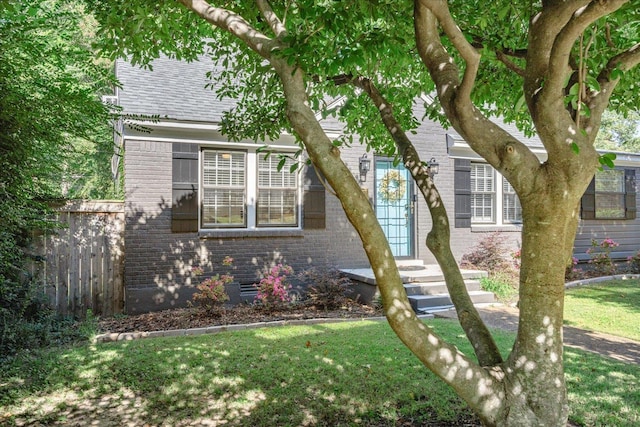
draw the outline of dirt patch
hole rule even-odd
[[[259,322],[286,321],[319,318],[363,318],[383,316],[382,310],[366,305],[354,303],[336,310],[325,310],[312,306],[294,306],[287,309],[267,312],[255,306],[243,305],[223,309],[215,313],[209,313],[197,308],[189,308],[175,309],[130,316],[118,316],[100,319],[98,323],[99,331],[103,333],[145,332],[165,330],[200,328],[211,326],[255,323]]]

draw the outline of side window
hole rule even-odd
[[[203,188],[202,211],[202,221],[203,227],[215,228],[220,227],[246,227],[246,153],[226,150],[204,150],[202,161],[202,176]]]
[[[595,181],[595,215],[596,219],[616,219],[625,217],[625,177],[624,170],[605,170],[596,172]]]
[[[599,219],[603,220],[612,219],[635,219],[637,214],[636,197],[636,169],[631,168],[629,169],[619,169],[598,171],[585,192],[581,201],[581,218],[588,220]]]
[[[273,154],[268,156],[261,153],[258,157],[258,194],[257,217],[257,226],[298,226],[298,174],[289,172],[294,163],[293,159],[287,157],[282,167],[278,170],[281,157]]]
[[[522,223],[522,208],[516,193],[514,189],[508,181],[502,176],[503,206],[503,221],[506,223]]]
[[[489,165],[485,164],[475,164],[471,163],[471,219],[472,223],[495,223],[495,176],[493,168]]]

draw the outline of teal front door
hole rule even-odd
[[[378,220],[384,231],[392,250],[394,257],[399,258],[414,258],[414,223],[413,182],[408,170],[401,163],[394,167],[392,159],[382,158],[377,158],[375,162],[375,184],[376,188],[375,201],[375,209]]]

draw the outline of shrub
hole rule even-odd
[[[291,301],[291,297],[289,293],[291,286],[288,282],[288,276],[293,274],[293,269],[289,266],[285,264],[278,264],[270,268],[258,284],[254,284],[258,292],[255,298],[256,302],[260,303],[261,308],[269,311],[285,307]]]
[[[627,258],[627,268],[630,273],[640,273],[640,249],[636,254]]]
[[[521,265],[521,249],[519,248],[518,250],[514,251],[511,255],[511,256],[513,260],[513,264],[516,269],[519,269]]]
[[[616,270],[616,266],[611,257],[611,253],[612,249],[619,246],[619,244],[610,238],[606,238],[599,242],[593,238],[591,241],[591,246],[586,252],[592,258],[587,262],[592,265],[595,272],[601,275],[609,275],[614,274]]]
[[[192,300],[202,309],[212,314],[217,314],[225,302],[229,300],[229,296],[225,289],[225,285],[232,283],[235,277],[230,274],[222,274],[217,273],[211,277],[207,278],[197,285],[198,291],[193,294]],[[194,266],[191,271],[194,276],[201,276],[205,271],[199,266]],[[225,267],[233,268],[233,259],[227,255],[222,262]]]
[[[461,266],[472,267],[485,270],[489,272],[502,271],[509,269],[510,265],[505,256],[505,252],[503,244],[503,236],[499,231],[488,235],[477,243],[471,252],[463,255],[461,262]]]
[[[577,269],[578,259],[572,256],[572,260],[571,265],[567,266],[565,270],[565,281],[577,280],[580,276],[580,271]]]
[[[307,296],[309,303],[319,308],[330,310],[341,307],[348,303],[349,299],[346,295],[352,282],[349,278],[342,276],[336,269],[324,269],[312,268],[303,272],[298,276],[301,282],[307,285]]]

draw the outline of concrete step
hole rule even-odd
[[[417,295],[431,295],[444,294],[448,292],[446,282],[442,281],[436,282],[421,282],[405,284],[404,287],[408,296]],[[476,291],[480,290],[480,281],[469,279],[464,281],[468,291]]]
[[[444,294],[428,295],[412,295],[408,297],[414,311],[418,312],[429,311],[428,309],[435,307],[449,306],[453,305],[449,294],[442,293]],[[496,302],[494,294],[490,292],[480,291],[470,291],[469,294],[473,303],[476,304],[484,304]]]
[[[401,277],[404,283],[413,283],[440,282],[444,281],[444,277],[440,269],[437,265],[429,265],[425,266],[413,265],[415,266],[402,267],[399,271]],[[356,281],[366,283],[372,285],[376,285],[375,277],[371,268],[358,268],[354,269],[341,269],[340,271],[349,278]],[[487,272],[476,270],[460,270],[464,279],[477,279],[487,277]]]

